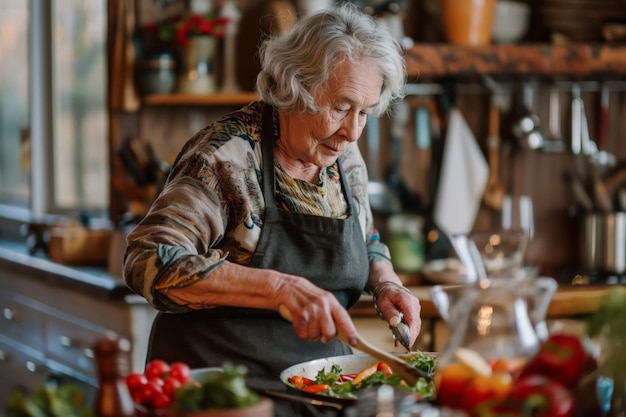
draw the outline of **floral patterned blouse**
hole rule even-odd
[[[179,312],[188,311],[188,307],[177,305],[157,291],[171,287],[181,287],[210,276],[213,270],[225,261],[248,265],[258,243],[263,226],[264,200],[261,186],[262,180],[261,120],[264,106],[263,102],[253,102],[239,110],[225,116],[196,133],[184,146],[177,157],[165,186],[148,213],[129,235],[124,267],[124,280],[132,290],[145,297],[152,306],[163,311]],[[315,215],[339,218],[345,217],[349,208],[342,192],[337,163],[321,171],[318,184],[291,178],[275,160],[275,177],[276,201],[282,209]],[[367,176],[366,167],[357,145],[353,142],[339,159],[348,181],[368,252],[369,263],[389,259],[388,247],[380,242],[378,233],[374,226],[367,193]]]

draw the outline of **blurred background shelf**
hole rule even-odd
[[[245,105],[260,98],[257,93],[245,91],[247,92],[227,93],[220,93],[208,95],[174,94],[157,94],[144,96],[143,101],[144,105],[184,106],[189,105],[221,106],[240,105]]]
[[[500,75],[569,76],[617,76],[626,72],[626,44],[600,44],[574,43],[563,45],[541,44],[518,44],[492,45],[481,47],[459,46],[447,44],[417,44],[407,50],[407,68],[410,78],[483,75],[488,74]]]

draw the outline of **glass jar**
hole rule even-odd
[[[139,90],[142,95],[155,94],[165,94],[173,92],[176,86],[176,63],[173,54],[166,52],[160,52],[147,55],[144,59],[137,61],[137,85]]]
[[[392,215],[388,220],[387,228],[389,235],[388,244],[393,265],[396,270],[402,272],[416,272],[420,270],[424,263],[424,243],[422,231],[423,225],[423,219],[421,216],[406,214]]]

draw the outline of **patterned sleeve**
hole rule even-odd
[[[228,253],[222,249],[228,228],[258,207],[262,202],[256,200],[252,203],[246,200],[247,194],[258,195],[258,167],[253,139],[246,135],[241,135],[237,132],[221,131],[205,128],[186,143],[174,164],[167,183],[145,217],[128,236],[124,267],[124,278],[127,285],[138,294],[142,295],[155,308],[169,312],[188,311],[187,307],[177,305],[161,294],[160,290],[175,287],[182,287],[205,278],[219,265],[227,261]],[[244,210],[233,209],[243,205]],[[253,207],[249,212],[244,208]]]
[[[359,217],[359,222],[364,233],[368,254],[369,263],[384,261],[391,262],[388,246],[381,242],[380,235],[374,224],[372,211],[369,203],[369,199],[367,191],[368,177],[366,165],[359,150],[357,143],[353,143],[348,149],[342,157],[341,161],[345,174],[348,178],[352,195]]]

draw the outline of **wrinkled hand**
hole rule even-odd
[[[278,307],[281,315],[292,322],[294,330],[299,337],[311,341],[319,340],[327,344],[341,332],[350,345],[356,346],[356,330],[348,311],[341,305],[333,294],[316,286],[305,279],[300,280],[304,282],[296,282],[284,286],[278,297],[281,301]]]
[[[418,299],[405,287],[404,288],[390,266],[378,268],[379,274],[384,274],[385,278],[381,278],[373,288],[379,313],[382,319],[388,322],[395,316],[400,316],[408,324],[410,332],[409,343],[409,347],[414,344],[421,330],[421,319],[420,315],[421,307]],[[393,274],[392,278],[387,279],[388,274]],[[396,346],[399,344],[396,339]],[[385,284],[389,280],[389,284]]]

